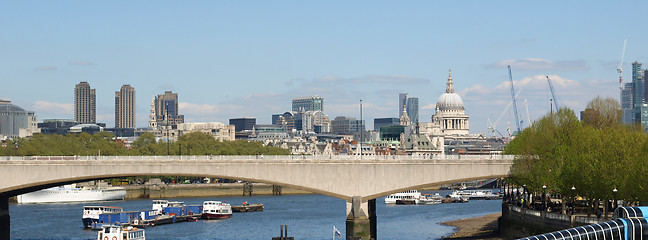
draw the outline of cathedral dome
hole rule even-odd
[[[460,96],[456,93],[445,93],[441,95],[437,101],[437,108],[441,110],[450,109],[464,109],[464,104]]]
[[[461,98],[458,94],[454,92],[453,84],[451,76],[451,72],[449,70],[449,75],[448,80],[446,86],[446,92],[441,95],[437,101],[437,109],[442,110],[450,110],[455,109],[460,110],[464,110],[464,104]]]

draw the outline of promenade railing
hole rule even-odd
[[[611,220],[606,218],[601,217],[601,218],[594,216],[588,217],[585,215],[578,215],[570,214],[570,215],[558,213],[542,211],[525,208],[509,204],[508,206],[510,211],[529,216],[533,216],[545,219],[548,219],[556,221],[562,221],[566,225],[570,225],[574,226],[581,225],[587,225],[605,222]]]

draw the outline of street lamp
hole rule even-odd
[[[613,192],[613,207],[615,210],[617,206],[616,195],[618,191],[616,188],[616,187],[612,190]]]
[[[572,203],[571,204],[574,210],[575,210],[575,190],[576,190],[575,186],[573,186],[571,187],[572,195],[572,201],[571,201]],[[572,213],[573,215],[573,211],[572,209]]]
[[[547,189],[546,185],[544,185],[542,186],[543,190],[543,203],[545,211],[547,209],[546,194],[546,187]]]

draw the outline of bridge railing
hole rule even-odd
[[[91,160],[106,161],[116,161],[125,160],[129,161],[140,160],[196,160],[207,161],[212,160],[235,161],[264,160],[281,160],[290,161],[294,160],[315,161],[338,160],[358,161],[363,160],[367,161],[394,160],[400,161],[415,160],[514,160],[514,155],[446,155],[426,156],[404,155],[369,155],[365,156],[353,155],[173,155],[169,156],[0,156],[0,161],[25,161],[34,160],[38,161],[49,160],[87,161]]]

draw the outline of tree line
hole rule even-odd
[[[557,112],[549,114],[534,122],[515,137],[505,149],[505,154],[517,155],[511,170],[512,175],[508,180],[519,186],[525,186],[529,191],[540,193],[544,191],[559,194],[568,199],[577,196],[593,201],[597,199],[606,200],[625,200],[625,202],[648,202],[648,137],[639,124],[627,125],[621,123],[621,108],[616,100],[597,97],[588,104],[583,114],[583,121],[579,121],[573,110],[562,108]],[[541,187],[546,185],[546,190]]]
[[[232,141],[218,141],[208,134],[199,132],[195,132],[182,135],[175,141],[171,142],[157,141],[153,133],[145,133],[140,136],[127,147],[125,143],[115,139],[111,133],[105,132],[99,132],[93,135],[86,133],[61,135],[51,134],[36,134],[30,137],[4,141],[0,146],[0,156],[92,156],[101,155],[105,156],[136,155],[250,155],[260,154],[271,155],[287,155],[291,152],[286,149],[264,146],[259,142],[249,142],[244,140]]]

